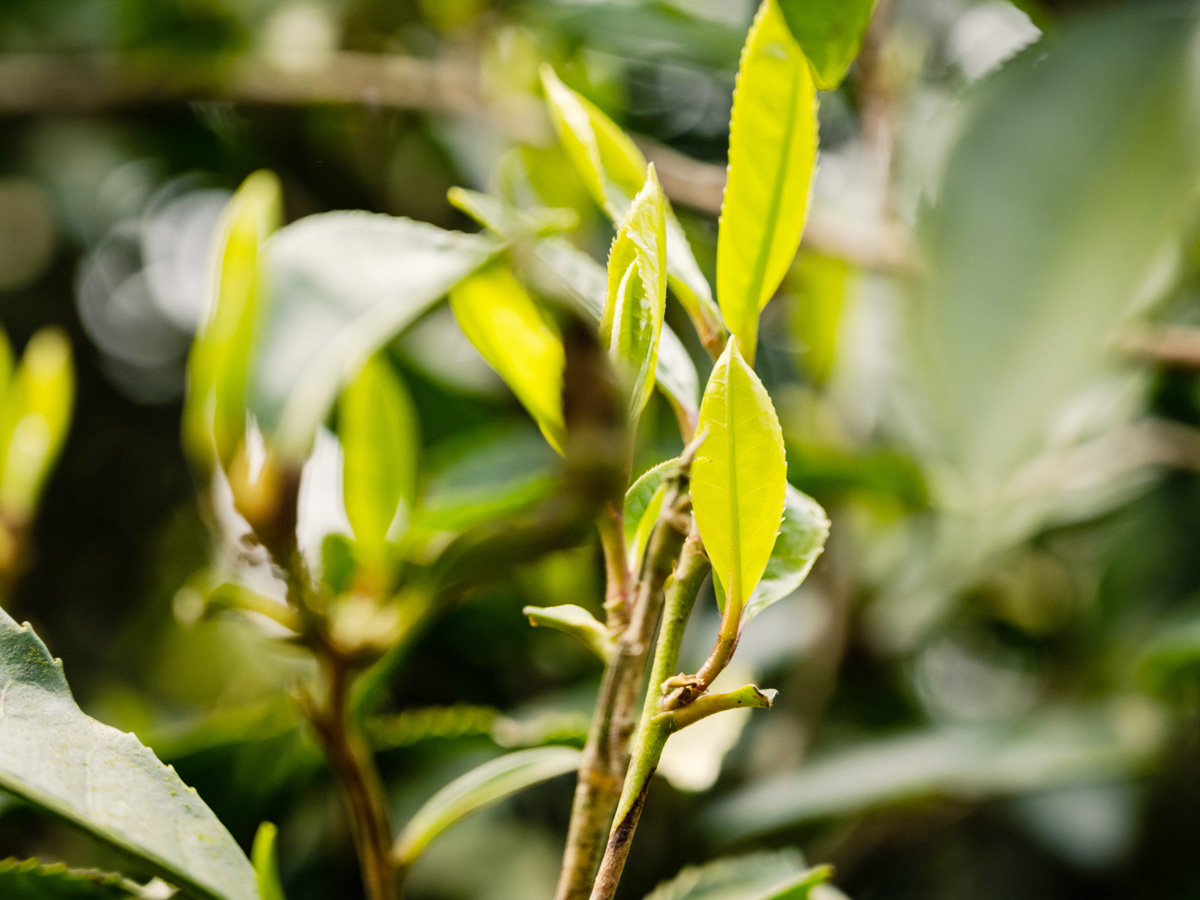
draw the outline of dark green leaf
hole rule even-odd
[[[848,68],[860,50],[876,0],[778,0],[780,8],[791,32],[803,50],[810,64],[817,87],[825,91],[835,89],[844,78]]]

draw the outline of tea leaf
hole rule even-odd
[[[736,610],[743,609],[769,562],[782,519],[787,485],[785,452],[779,422],[766,390],[741,355],[736,338],[731,340],[714,368],[700,408],[698,432],[707,432],[692,467],[691,489],[695,518],[718,581]]]
[[[0,861],[0,896],[7,900],[132,900],[144,896],[138,886],[117,875],[91,870],[74,870],[61,863],[45,864],[36,859],[19,860],[10,858]]]
[[[565,356],[561,338],[542,315],[533,300],[507,267],[498,264],[484,269],[457,286],[451,293],[451,306],[463,332],[484,358],[497,372],[533,417],[552,446],[562,453],[564,434],[562,402],[562,384]]]
[[[344,455],[343,483],[345,509],[356,539],[370,560],[378,560],[387,541],[399,537],[410,521],[416,497],[420,442],[418,420],[406,390],[385,356],[376,355],[366,363],[356,378],[347,385],[339,401],[338,432]]]
[[[699,866],[684,868],[674,879],[657,887],[645,900],[805,900],[813,887],[828,881],[833,872],[829,866],[806,868],[803,857],[795,851],[772,851],[718,860]]]
[[[276,850],[277,827],[272,823],[263,821],[256,833],[252,849],[252,860],[257,876],[260,895],[263,900],[285,900],[278,869]]]
[[[752,26],[743,52],[737,78],[730,131],[729,172],[723,200],[717,250],[717,296],[729,330],[741,340],[746,360],[754,362],[759,312],[773,296],[796,253],[805,224],[817,154],[817,100],[811,72],[799,45],[789,32],[775,0],[765,0]]]
[[[745,606],[741,622],[746,623],[769,606],[793,593],[803,582],[823,550],[829,533],[830,523],[822,507],[809,497],[788,484],[781,528],[765,570]]]
[[[626,493],[623,518],[626,546],[631,566],[636,572],[654,524],[660,514],[664,495],[663,482],[675,463],[676,459],[670,459],[653,467],[638,478]]]
[[[833,90],[841,83],[850,65],[860,51],[876,0],[778,0],[780,9],[788,27],[809,61],[817,88],[823,91]]]
[[[552,745],[515,752],[490,761],[460,777],[434,794],[411,819],[395,843],[394,857],[400,866],[409,866],[431,841],[447,828],[471,812],[491,804],[534,784],[574,771],[578,765],[581,754],[577,749]]]
[[[0,787],[128,854],[165,879],[204,900],[259,900],[254,869],[233,838],[191,788],[132,736],[88,718],[76,705],[63,675],[62,667],[28,625],[21,626],[0,610]]]

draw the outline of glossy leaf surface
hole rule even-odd
[[[695,517],[715,574],[730,601],[741,609],[750,598],[769,561],[782,520],[787,485],[785,451],[779,422],[768,394],[754,372],[740,354],[737,340],[731,340],[712,372],[701,404],[698,431],[706,435],[691,469],[691,491]]]
[[[759,313],[772,297],[796,254],[807,216],[817,152],[817,104],[815,87],[806,58],[785,24],[775,0],[766,0],[753,23],[743,52],[736,84],[730,130],[729,172],[723,200],[717,250],[717,294],[727,326],[741,341],[746,360],[754,361]]]

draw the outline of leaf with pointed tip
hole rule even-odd
[[[713,370],[700,409],[698,432],[707,432],[691,470],[691,490],[695,519],[718,581],[736,610],[744,609],[769,562],[783,516],[787,483],[784,444],[777,416],[765,388],[740,354],[737,340],[732,338]]]
[[[876,0],[778,0],[779,6],[791,33],[802,49],[809,62],[817,88],[823,91],[833,90],[842,82],[849,67],[861,48]]]
[[[272,447],[293,457],[306,455],[318,427],[332,407],[344,382],[376,351],[402,333],[461,281],[495,255],[501,244],[490,237],[453,232],[404,218],[360,212],[333,212],[306,217],[280,230],[263,250],[268,300],[256,345],[247,402]]]
[[[389,538],[395,540],[408,525],[415,502],[420,441],[416,413],[405,388],[385,355],[376,355],[370,359],[342,393],[339,403],[338,432],[344,455],[343,481],[345,509],[356,539],[369,560],[379,562]]]
[[[497,372],[532,416],[552,446],[561,453],[565,436],[562,403],[562,389],[565,353],[561,339],[544,317],[533,300],[505,264],[498,263],[480,271],[455,287],[451,293],[450,304],[463,332],[483,357]]]
[[[817,152],[817,98],[808,61],[786,26],[776,0],[765,0],[754,21],[742,55],[735,90],[730,132],[729,172],[722,205],[717,252],[717,293],[722,313],[731,332],[742,341],[745,359],[754,362],[759,312],[772,297],[796,254],[807,216]]]
[[[542,82],[554,125],[566,153],[595,200],[616,224],[620,224],[628,213],[629,206],[645,180],[648,163],[639,149],[615,123],[592,103],[563,84],[548,64],[541,69]],[[701,272],[685,235],[669,204],[664,201],[668,272],[671,288],[701,332],[719,332],[721,328],[720,314],[713,301],[711,288]]]
[[[830,866],[806,868],[803,857],[796,851],[771,851],[718,860],[699,866],[684,868],[674,879],[657,887],[645,900],[806,900],[814,887],[829,880],[832,874]]]
[[[610,355],[631,377],[630,413],[635,421],[640,415],[653,389],[665,308],[666,279],[665,272],[666,249],[664,215],[664,198],[652,165],[644,186],[634,199],[627,216],[619,229],[610,252],[606,297],[600,328],[602,343],[608,346]]]
[[[62,863],[45,864],[36,859],[21,860],[10,858],[0,861],[0,896],[7,900],[133,900],[145,896],[138,886],[117,875],[91,870],[70,869]]]
[[[623,519],[627,551],[631,567],[636,571],[640,566],[640,562],[655,522],[660,514],[664,495],[663,483],[677,460],[673,458],[654,466],[637,479],[626,493]]]
[[[469,813],[509,796],[527,787],[573,771],[577,768],[581,754],[577,749],[557,746],[536,748],[511,753],[488,762],[460,777],[434,794],[411,819],[397,840],[393,856],[402,867],[410,865],[436,836]]]
[[[28,625],[20,626],[0,609],[0,788],[78,827],[131,856],[163,878],[204,900],[259,900],[255,871],[236,842],[194,791],[134,737],[89,718],[77,707],[63,675],[62,667]]]
[[[263,822],[259,827],[254,840],[252,850],[252,859],[258,881],[259,890],[262,900],[285,900],[279,873],[276,852],[277,827],[272,822]]]

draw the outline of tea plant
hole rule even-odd
[[[269,173],[252,174],[229,204],[219,229],[211,305],[190,354],[183,437],[213,530],[216,558],[195,614],[239,613],[263,622],[305,652],[313,667],[295,695],[343,796],[368,898],[394,900],[413,861],[443,829],[470,811],[538,781],[578,770],[557,898],[605,900],[614,896],[662,750],[673,734],[711,715],[746,707],[770,708],[774,692],[753,685],[715,690],[752,618],[799,587],[825,544],[829,523],[820,506],[788,484],[782,432],[770,396],[754,369],[760,315],[791,265],[804,228],[817,153],[817,92],[840,81],[862,37],[872,4],[766,1],[756,16],[741,56],[730,129],[729,169],[718,233],[715,298],[650,164],[615,123],[546,68],[541,75],[549,112],[566,155],[617,231],[603,267],[562,237],[574,223],[566,212],[523,203],[520,172],[509,169],[500,196],[453,190],[450,201],[484,227],[474,236],[379,214],[329,212],[282,226],[281,187]],[[596,529],[607,574],[602,620],[575,603],[524,610],[532,623],[578,638],[605,667],[585,748],[534,746],[500,758],[444,787],[397,832],[368,740],[405,654],[425,626],[471,589],[540,556],[582,543]],[[263,825],[250,862],[199,798],[133,738],[86,718],[71,698],[59,666],[29,629],[0,617],[0,786],[108,841],[180,890],[213,900],[283,897],[274,865],[274,827]],[[423,510],[419,426],[412,400],[384,348],[446,298],[463,333],[527,410],[560,460],[551,486],[495,515],[438,526]],[[32,344],[3,419],[8,450],[0,492],[14,544],[61,436],[70,399],[59,354],[52,393],[38,393],[45,342]],[[354,540],[328,537],[316,559],[298,539],[305,470],[329,422],[341,451],[343,502]],[[689,872],[665,897],[738,884],[741,898],[801,898],[830,875],[785,854]],[[0,870],[0,886],[38,883],[44,895],[145,896],[154,888],[27,863]],[[639,422],[657,388],[678,421],[682,451],[638,476],[632,469]],[[695,672],[679,672],[680,647],[693,605],[711,570],[721,620],[708,657]],[[704,387],[683,342],[664,321],[668,292],[678,300],[713,362]],[[240,577],[255,567],[273,572],[281,597]]]

